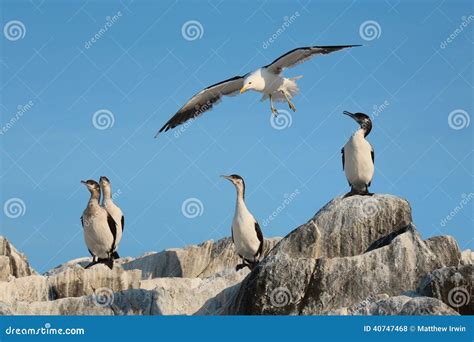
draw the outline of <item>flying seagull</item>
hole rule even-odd
[[[317,55],[322,55],[348,48],[360,46],[361,45],[341,45],[339,46],[320,46],[302,47],[294,49],[279,57],[271,63],[243,76],[237,76],[212,85],[202,90],[191,98],[158,132],[155,137],[161,132],[166,131],[197,117],[209,110],[220,101],[223,95],[230,96],[243,93],[249,90],[253,90],[263,94],[262,100],[270,99],[270,108],[273,115],[279,114],[273,105],[273,101],[287,102],[289,107],[294,111],[297,110],[290,100],[300,91],[295,81],[301,77],[287,78],[281,75],[284,69],[292,67],[301,63]]]

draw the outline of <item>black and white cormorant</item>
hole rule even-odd
[[[113,267],[113,260],[112,255],[114,251],[115,243],[118,227],[111,215],[102,207],[101,207],[99,202],[100,198],[100,184],[93,180],[88,180],[86,181],[81,181],[87,188],[90,193],[90,198],[81,218],[86,246],[93,257],[93,261],[85,267],[88,268],[98,263],[105,263],[111,270]]]
[[[371,118],[363,113],[352,113],[345,111],[343,113],[349,116],[357,122],[361,126],[351,137],[342,149],[342,164],[348,181],[352,191],[346,194],[346,197],[353,195],[373,195],[369,191],[374,172],[374,150],[370,143],[366,140],[367,135],[371,132],[372,126]]]
[[[262,232],[257,221],[247,208],[244,198],[245,196],[245,182],[241,176],[235,174],[228,176],[221,176],[233,183],[236,189],[237,195],[236,205],[234,217],[232,223],[232,239],[237,253],[242,259],[242,263],[236,266],[236,270],[246,267],[253,269],[262,255],[264,241]]]
[[[116,223],[118,228],[117,230],[114,249],[112,256],[114,259],[118,259],[119,257],[117,250],[123,235],[124,223],[124,216],[121,209],[115,204],[112,198],[112,194],[111,185],[109,179],[105,176],[100,176],[100,184],[102,192],[102,205],[112,217]]]

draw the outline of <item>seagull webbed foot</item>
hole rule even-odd
[[[273,107],[271,107],[271,111],[273,116],[275,117],[279,114],[277,110]]]

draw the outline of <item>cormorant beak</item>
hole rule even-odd
[[[219,176],[223,178],[231,181],[233,179],[229,176],[223,175]]]
[[[79,181],[83,184],[87,184],[87,182],[83,180]]]
[[[240,94],[242,94],[248,90],[248,89],[246,85],[244,85],[240,90]]]
[[[347,115],[353,118],[354,114],[350,112],[346,111],[343,111],[343,114]]]

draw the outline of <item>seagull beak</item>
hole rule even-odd
[[[243,86],[240,90],[240,94],[242,94],[248,90],[246,86]]]

